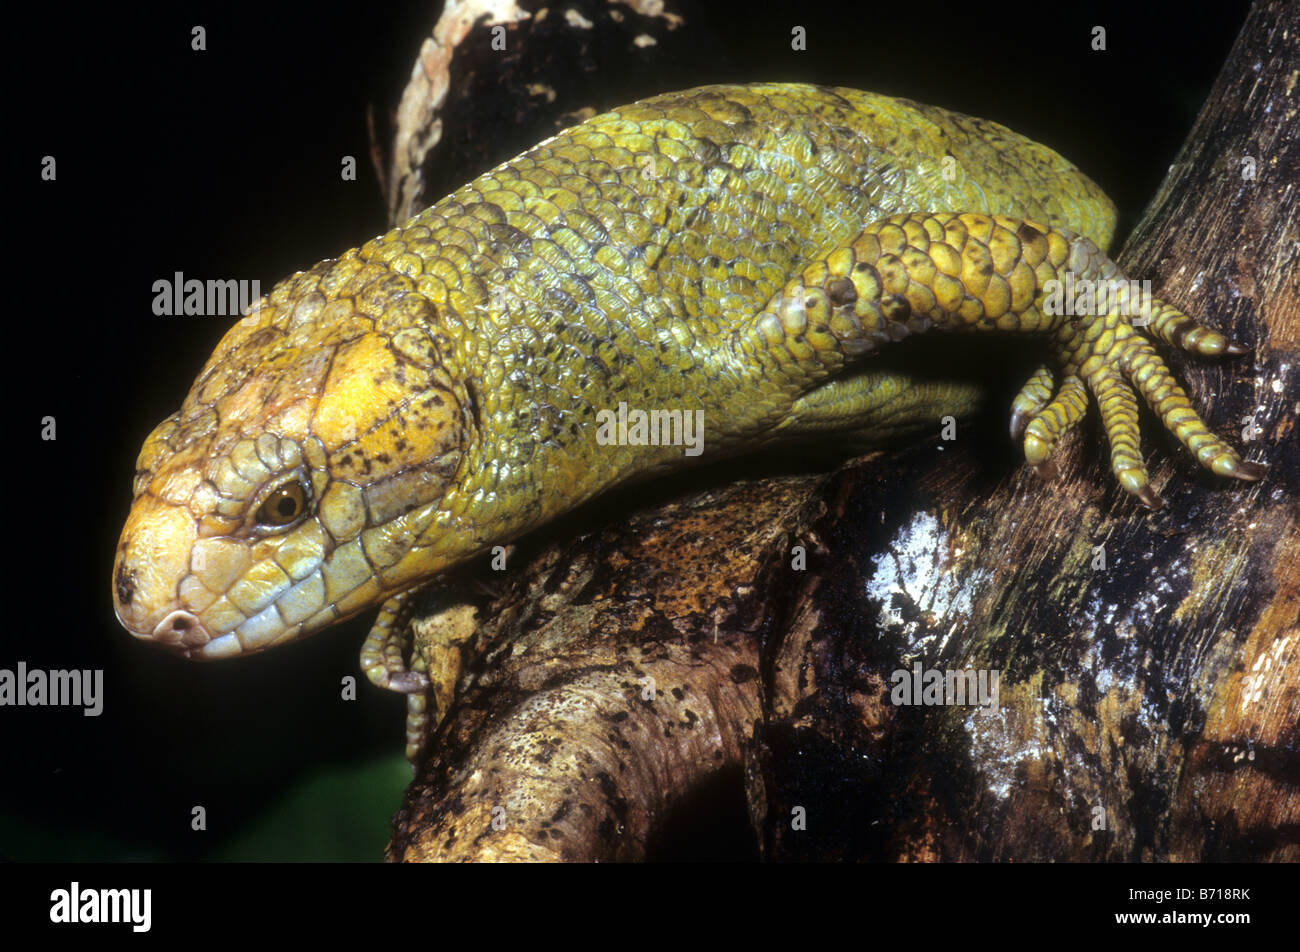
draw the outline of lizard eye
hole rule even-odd
[[[296,520],[307,508],[307,493],[302,483],[295,478],[278,487],[269,494],[258,509],[255,518],[259,524],[275,527],[282,527]]]

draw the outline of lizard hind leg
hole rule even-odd
[[[1253,481],[1264,473],[1208,430],[1142,330],[1155,338],[1200,355],[1241,354],[1244,350],[1181,312],[1141,292],[1091,239],[1063,228],[1009,216],[974,213],[922,212],[892,216],[867,224],[854,240],[807,263],[731,341],[733,362],[760,370],[762,379],[783,381],[786,388],[806,392],[793,403],[803,428],[837,424],[854,397],[849,383],[824,385],[851,364],[880,347],[934,327],[949,332],[1007,332],[1054,337],[1054,363],[1063,382],[1052,399],[1049,374],[1036,373],[1013,405],[1013,427],[1025,422],[1025,452],[1030,463],[1042,467],[1059,437],[1087,413],[1087,390],[1096,397],[1112,452],[1112,468],[1124,489],[1149,505],[1158,505],[1142,462],[1137,428],[1136,393],[1141,393],[1167,427],[1213,472]],[[1097,289],[1098,295],[1064,302],[1069,287]],[[777,416],[774,429],[788,428]]]

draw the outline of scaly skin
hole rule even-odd
[[[1119,308],[1075,319],[1047,313],[1047,281],[1120,276],[1103,251],[1112,236],[1113,207],[1097,187],[1060,156],[991,122],[853,90],[767,84],[710,87],[661,96],[588,120],[498,167],[380,238],[280,282],[220,343],[180,409],[147,438],[137,465],[134,503],[120,540],[113,587],[117,615],[127,629],[198,660],[259,651],[384,604],[362,658],[375,683],[414,692],[425,680],[403,666],[399,640],[406,593],[456,564],[520,535],[616,484],[690,463],[681,446],[601,445],[596,413],[617,408],[704,410],[705,459],[785,438],[831,435],[861,443],[971,412],[980,397],[970,386],[925,384],[860,365],[879,345],[930,328],[1034,333],[1046,338],[1049,360],[1014,401],[1012,424],[1031,464],[1044,465],[1060,435],[1084,415],[1089,391],[1097,398],[1119,483],[1150,505],[1158,505],[1140,458],[1134,389],[1208,469],[1251,480],[1262,473],[1207,430],[1151,345]],[[1153,337],[1204,354],[1244,352],[1166,304],[1148,300],[1141,312]]]

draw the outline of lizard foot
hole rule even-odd
[[[1265,466],[1242,459],[1238,452],[1208,429],[1150,341],[1136,330],[1145,327],[1151,336],[1179,349],[1207,356],[1244,354],[1249,351],[1162,301],[1138,294],[1130,297],[1130,282],[1116,281],[1109,309],[1094,316],[1077,318],[1060,328],[1058,358],[1064,370],[1063,381],[1049,400],[1053,377],[1046,366],[1036,373],[1013,402],[1012,429],[1023,431],[1025,460],[1038,470],[1045,465],[1060,437],[1086,415],[1089,390],[1096,400],[1111,450],[1111,468],[1123,488],[1154,510],[1164,504],[1151,486],[1140,450],[1136,394],[1140,394],[1166,427],[1190,450],[1200,464],[1219,475],[1255,481],[1267,471]],[[1073,258],[1085,257],[1081,271],[1113,281],[1119,270],[1090,242],[1078,253],[1083,240],[1077,239]]]
[[[362,647],[360,658],[361,668],[371,682],[378,687],[408,694],[422,694],[428,690],[430,680],[414,665],[408,666],[404,658],[411,645],[411,636],[408,624],[411,610],[411,596],[418,590],[411,590],[389,598],[381,607],[379,614]]]

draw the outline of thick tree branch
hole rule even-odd
[[[1085,430],[1059,448],[1059,478],[1049,485],[989,454],[989,435],[967,427],[956,442],[857,461],[826,477],[771,479],[697,493],[626,519],[629,495],[606,506],[607,528],[592,514],[557,526],[519,551],[509,590],[477,604],[479,628],[457,642],[431,634],[454,606],[426,621],[420,649],[440,674],[443,721],[395,823],[391,859],[626,859],[642,857],[676,802],[728,768],[743,776],[750,816],[766,858],[1095,860],[1300,859],[1300,591],[1296,369],[1300,364],[1300,298],[1295,267],[1300,217],[1300,144],[1293,138],[1300,14],[1276,1],[1255,6],[1184,149],[1120,259],[1133,278],[1151,278],[1155,293],[1256,348],[1254,356],[1215,364],[1182,362],[1190,394],[1209,422],[1272,468],[1259,485],[1233,484],[1202,473],[1171,440],[1152,440],[1152,479],[1168,508],[1150,515],[1111,485],[1098,433]],[[893,704],[895,672],[921,669],[980,669],[999,673],[997,708]]]

